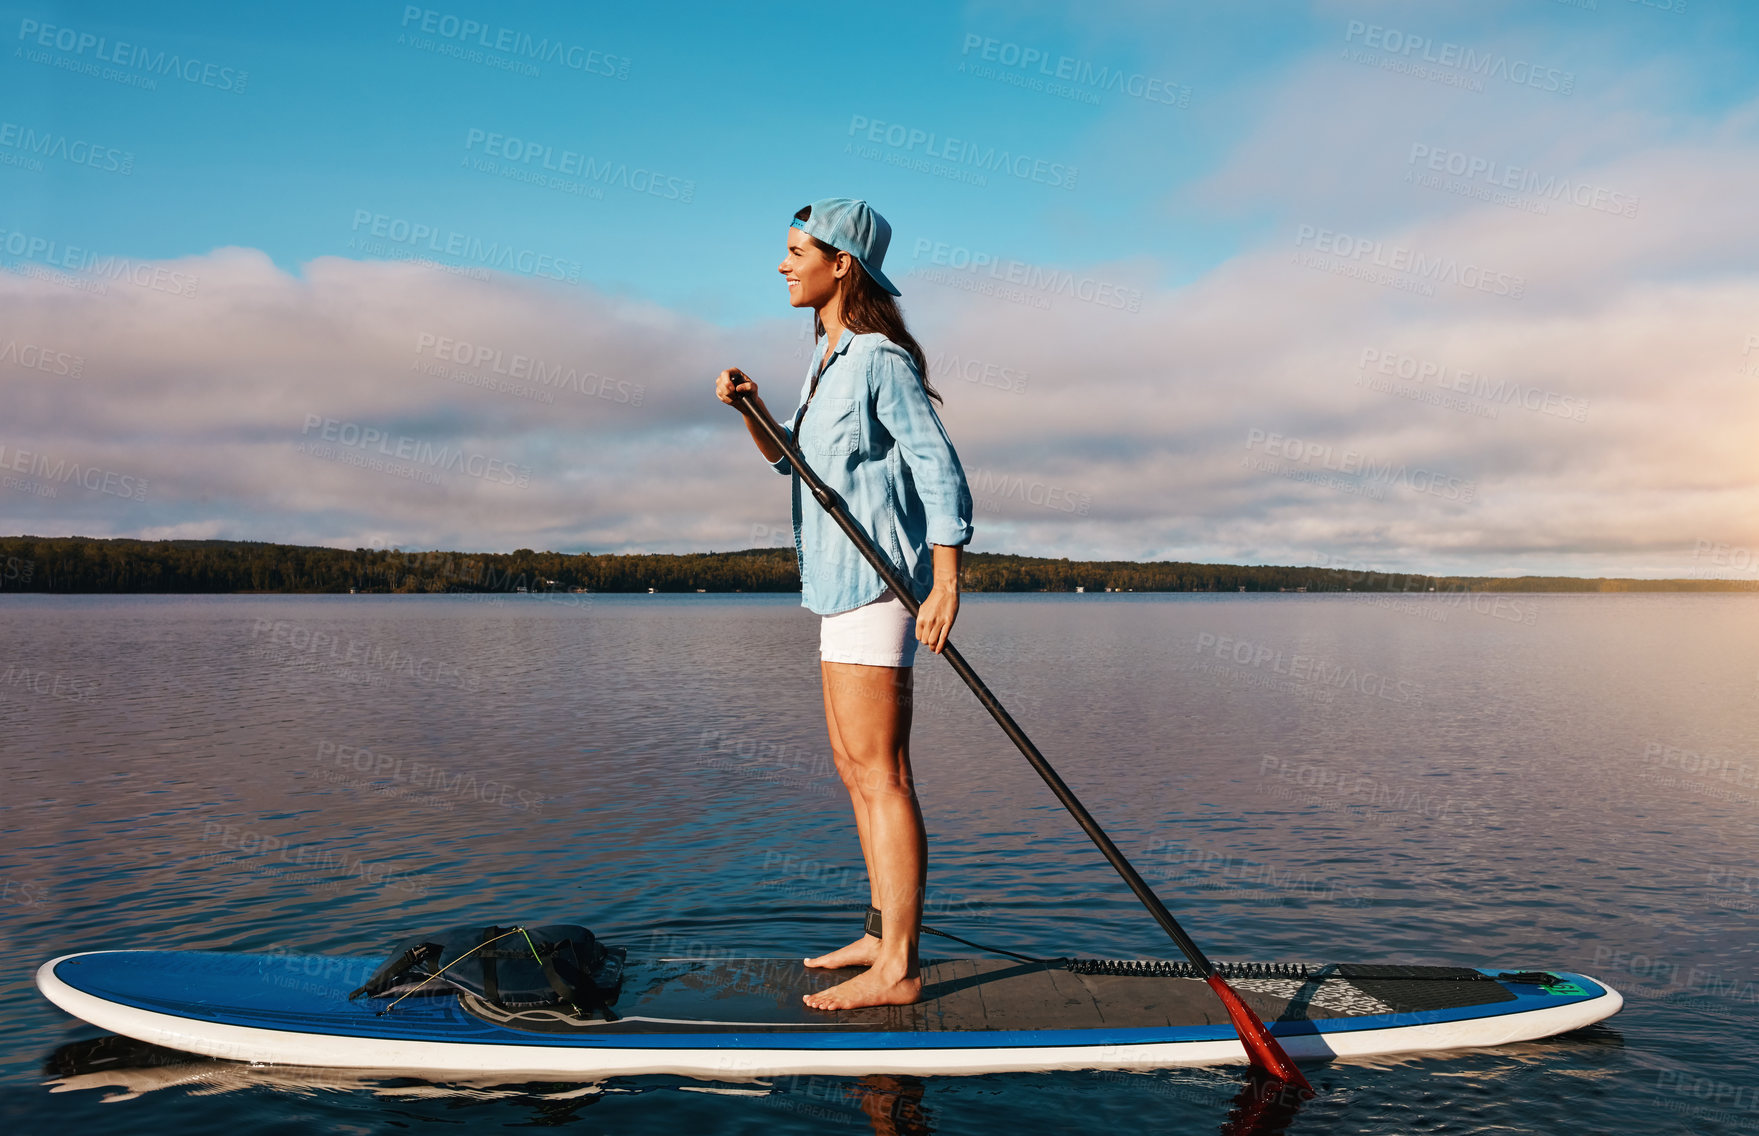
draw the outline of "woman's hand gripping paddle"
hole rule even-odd
[[[1311,1085],[1258,1017],[1232,989],[1058,775],[949,640],[940,653],[974,693],[1159,924],[1165,930],[1222,1001],[1245,1048],[1250,1064],[1268,1075],[1310,1093]],[[920,607],[910,586],[878,551],[850,515],[839,497],[804,463],[797,448],[770,416],[738,391],[734,391],[735,405],[784,453],[805,484],[906,607],[915,615]]]

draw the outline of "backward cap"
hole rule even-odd
[[[794,219],[791,225],[835,248],[852,255],[872,279],[893,297],[901,295],[900,291],[882,271],[883,260],[891,238],[891,225],[864,200],[831,196],[811,203],[807,220]]]

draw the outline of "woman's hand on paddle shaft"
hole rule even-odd
[[[916,634],[919,642],[938,654],[945,644],[957,614],[959,599],[957,589],[944,587],[937,583],[920,606],[916,624]]]
[[[757,402],[757,384],[737,368],[729,368],[720,373],[716,381],[716,393],[721,402],[734,406],[735,401],[734,394],[736,390],[742,395]]]
[[[757,392],[757,384],[737,368],[729,368],[718,374],[716,382],[716,395],[724,404],[735,405],[735,392],[750,403],[753,408],[765,415],[769,414]],[[749,433],[766,461],[774,463],[784,456],[751,415],[746,415],[745,420]]]
[[[957,615],[959,604],[959,570],[962,546],[933,545],[934,583],[929,595],[920,604],[916,624],[916,634],[919,642],[939,654],[947,640]]]

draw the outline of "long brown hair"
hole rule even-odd
[[[941,395],[929,384],[927,363],[923,350],[908,330],[894,297],[876,284],[856,258],[851,257],[852,271],[845,276],[841,288],[841,312],[843,323],[855,333],[881,333],[908,353],[916,364],[924,391],[934,402],[944,402]],[[821,240],[806,234],[814,246],[830,260],[841,251]],[[815,337],[823,337],[825,333],[823,323],[815,310]],[[797,220],[810,219],[811,208],[809,204],[794,214]]]

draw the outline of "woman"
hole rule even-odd
[[[794,308],[812,307],[824,353],[814,352],[799,409],[783,427],[814,471],[841,496],[854,518],[910,584],[921,609],[914,619],[829,515],[814,504],[803,509],[801,480],[793,475],[793,520],[805,606],[821,616],[821,674],[829,739],[839,774],[849,792],[870,883],[869,931],[846,947],[804,962],[813,968],[868,967],[859,977],[804,997],[808,1005],[826,1010],[915,1002],[921,991],[917,947],[926,874],[926,840],[909,760],[911,670],[917,641],[939,653],[958,613],[960,552],[972,534],[972,503],[961,465],[932,405],[940,396],[927,384],[925,359],[891,298],[900,292],[881,271],[891,226],[864,201],[829,197],[799,210],[787,233],[787,255],[780,265]],[[755,384],[735,367],[717,376],[717,396],[731,406],[737,391],[762,408]],[[759,450],[782,475],[794,474],[784,453],[748,418],[747,425]]]

